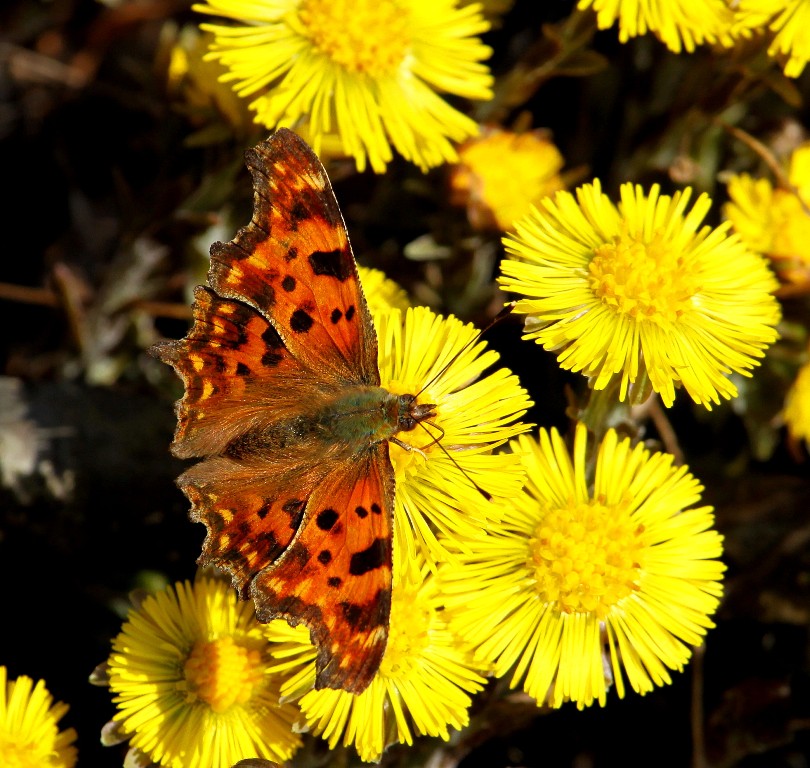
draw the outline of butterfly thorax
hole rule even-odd
[[[415,395],[409,394],[396,395],[380,387],[367,385],[356,385],[343,388],[332,397],[320,398],[317,402],[301,404],[300,412],[294,416],[262,425],[256,425],[229,443],[225,452],[227,456],[237,459],[253,454],[266,454],[316,448],[319,444],[333,452],[338,445],[347,455],[353,455],[385,440],[392,439],[397,433],[414,429],[418,423],[435,416],[435,404],[417,404]]]
[[[389,439],[399,432],[412,430],[418,422],[435,415],[434,405],[418,405],[414,394],[395,395],[380,387],[368,386],[358,386],[348,390],[316,414],[315,420],[324,429],[324,434],[330,442],[335,440],[362,447]]]

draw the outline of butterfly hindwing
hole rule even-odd
[[[300,533],[275,567],[259,574],[251,586],[259,617],[263,622],[280,616],[295,624],[302,622],[308,626],[319,649],[316,688],[327,687],[359,692],[365,689],[379,666],[386,644],[390,609],[392,576],[391,559],[394,480],[387,442],[372,446],[362,459],[329,472],[309,499]]]
[[[261,469],[224,457],[212,457],[186,471],[178,480],[178,484],[192,503],[191,520],[206,524],[207,532],[199,564],[217,566],[230,574],[235,588],[243,598],[247,597],[249,584],[258,573],[270,567],[288,548],[302,522],[307,499],[318,477],[296,474],[294,495],[288,491],[285,483],[268,463]]]

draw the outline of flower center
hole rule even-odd
[[[548,511],[530,542],[530,567],[534,570],[537,591],[544,602],[553,603],[563,613],[594,612],[601,618],[618,602],[638,589],[643,527],[633,521],[624,505],[605,505],[596,500],[584,503],[573,503],[566,507]]]
[[[403,587],[393,590],[389,635],[385,652],[380,668],[380,674],[387,677],[408,675],[415,671],[416,664],[429,642],[429,633],[431,621],[431,610],[415,588]]]
[[[236,644],[231,637],[224,637],[210,642],[197,641],[184,665],[184,671],[189,703],[199,699],[208,704],[214,712],[220,713],[225,711],[234,704],[243,704],[250,700],[255,686],[262,680],[261,653],[256,649],[250,650]]]
[[[303,0],[298,11],[298,19],[301,25],[301,34],[308,38],[320,51],[346,70],[353,73],[365,73],[374,79],[393,74],[406,58],[410,47],[407,12],[399,3],[388,0]]]
[[[639,321],[647,320],[660,324],[676,323],[682,315],[690,309],[693,296],[701,290],[681,251],[674,248],[661,232],[655,233],[648,243],[625,231],[612,241],[596,248],[589,266],[591,289],[606,305]]]

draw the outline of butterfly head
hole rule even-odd
[[[416,402],[416,395],[410,394],[398,395],[399,416],[398,417],[398,431],[412,431],[419,423],[436,417],[436,404],[420,404]]]

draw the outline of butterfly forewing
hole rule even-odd
[[[241,300],[253,306],[272,321],[292,355],[305,359],[320,375],[349,382],[379,384],[376,338],[357,275],[357,270],[341,214],[325,170],[307,145],[291,131],[280,130],[269,140],[246,152],[246,159],[254,180],[254,210],[252,222],[229,243],[212,245],[209,283],[220,295]]]

